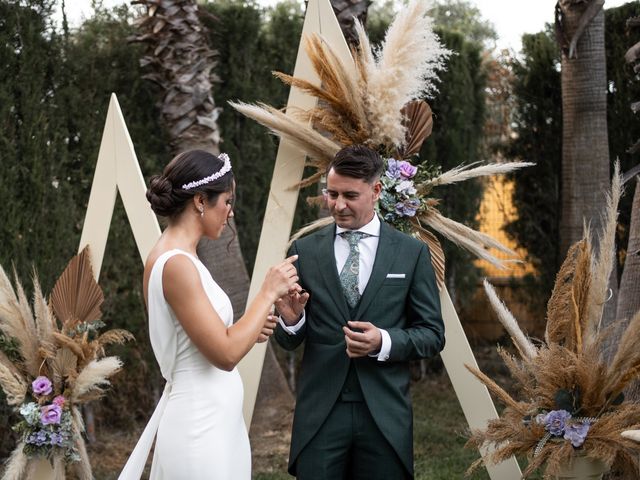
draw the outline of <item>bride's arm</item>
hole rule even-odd
[[[292,264],[296,257],[290,257],[282,263],[269,269],[260,290],[243,315],[235,324],[227,328],[211,304],[202,285],[197,268],[190,259],[182,255],[176,255],[168,260],[163,269],[163,286],[164,296],[187,334],[202,354],[216,367],[228,371],[232,370],[256,342],[273,304],[277,299],[295,287],[298,279],[296,271]]]

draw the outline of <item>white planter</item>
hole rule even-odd
[[[602,461],[593,459],[583,455],[579,455],[574,457],[571,463],[562,468],[559,474],[554,477],[558,480],[601,480],[604,474],[608,470]]]

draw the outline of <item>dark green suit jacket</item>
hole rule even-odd
[[[305,347],[297,388],[297,399],[293,425],[289,467],[289,472],[294,475],[297,456],[319,429],[341,393],[351,362],[355,367],[364,398],[377,425],[389,442],[394,447],[409,473],[413,474],[413,421],[409,387],[410,381],[409,360],[433,357],[444,348],[444,330],[437,287],[427,246],[381,221],[380,238],[371,276],[357,308],[355,317],[351,318],[347,304],[341,288],[334,255],[335,223],[293,243],[290,254],[298,254],[297,266],[301,286],[311,294],[305,310],[306,322],[297,335],[290,335],[278,326],[274,337],[284,349],[292,350],[304,341]],[[352,360],[346,355],[346,346],[342,329],[348,320],[368,321],[389,333],[392,344],[389,358],[385,363],[369,356]],[[404,278],[394,277],[387,274],[404,274]]]

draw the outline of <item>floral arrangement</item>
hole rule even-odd
[[[436,92],[437,75],[451,52],[443,47],[433,29],[433,20],[427,15],[432,5],[427,0],[412,0],[396,17],[386,33],[385,40],[379,48],[373,49],[362,25],[356,22],[360,48],[352,50],[352,60],[346,63],[329,43],[318,34],[305,39],[306,50],[319,80],[317,85],[306,80],[277,72],[276,76],[287,84],[300,89],[319,100],[313,108],[286,113],[272,106],[261,104],[230,103],[236,110],[264,125],[277,135],[291,142],[308,156],[308,164],[317,171],[299,183],[299,188],[315,184],[325,174],[326,168],[340,149],[353,144],[364,144],[377,151],[386,159],[386,172],[382,180],[383,192],[379,208],[385,221],[429,244],[436,276],[441,286],[444,280],[444,256],[439,242],[432,230],[498,267],[503,267],[503,262],[489,252],[489,247],[514,256],[513,252],[490,237],[442,215],[437,208],[439,199],[429,197],[435,188],[477,177],[510,172],[531,164],[522,162],[461,166],[442,173],[435,164],[417,156],[424,141],[431,133],[433,125],[432,110],[422,96]],[[332,222],[330,217],[317,221],[295,233],[294,239]],[[410,161],[421,167],[418,174]]]
[[[33,478],[41,460],[49,461],[52,471],[51,478],[56,480],[65,479],[66,464],[75,465],[78,479],[88,480],[93,478],[82,434],[85,429],[78,406],[102,396],[109,377],[121,369],[122,364],[117,357],[105,357],[104,346],[115,343],[122,343],[133,338],[129,332],[122,330],[98,331],[105,325],[100,319],[103,294],[93,276],[89,258],[89,251],[86,247],[81,253],[72,259],[54,286],[49,301],[44,297],[36,277],[34,281],[33,310],[17,277],[15,291],[4,270],[0,267],[0,376],[0,384],[9,405],[14,407],[20,418],[13,428],[19,435],[19,442],[5,466],[2,480],[17,480]]]
[[[515,398],[482,372],[472,367],[466,367],[506,406],[500,418],[489,421],[486,429],[473,431],[468,446],[479,447],[492,445],[496,448],[492,454],[471,465],[470,472],[483,462],[499,463],[514,454],[527,455],[529,463],[523,474],[525,478],[544,465],[546,475],[556,475],[579,454],[600,462],[622,473],[622,478],[634,478],[638,473],[640,445],[621,435],[623,431],[640,429],[640,404],[625,401],[623,391],[640,372],[640,351],[637,347],[640,336],[640,311],[631,319],[623,333],[612,361],[608,364],[603,357],[604,342],[615,329],[626,324],[626,319],[621,319],[609,329],[600,329],[604,307],[609,297],[608,283],[615,259],[615,235],[618,202],[621,192],[621,179],[616,166],[598,247],[594,250],[588,228],[582,240],[571,247],[557,277],[547,309],[547,321],[544,343],[536,345],[523,333],[514,317],[499,299],[490,284],[485,281],[485,289],[491,304],[517,348],[518,357],[498,349],[513,379],[518,394]]]

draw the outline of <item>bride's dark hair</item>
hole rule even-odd
[[[201,150],[189,150],[176,155],[164,169],[162,174],[151,177],[146,196],[153,210],[157,215],[172,218],[180,214],[196,193],[204,194],[209,202],[214,202],[221,193],[230,192],[233,187],[233,172],[229,171],[220,178],[196,187],[184,190],[182,186],[202,179],[220,171],[224,165],[224,161],[211,153]]]

